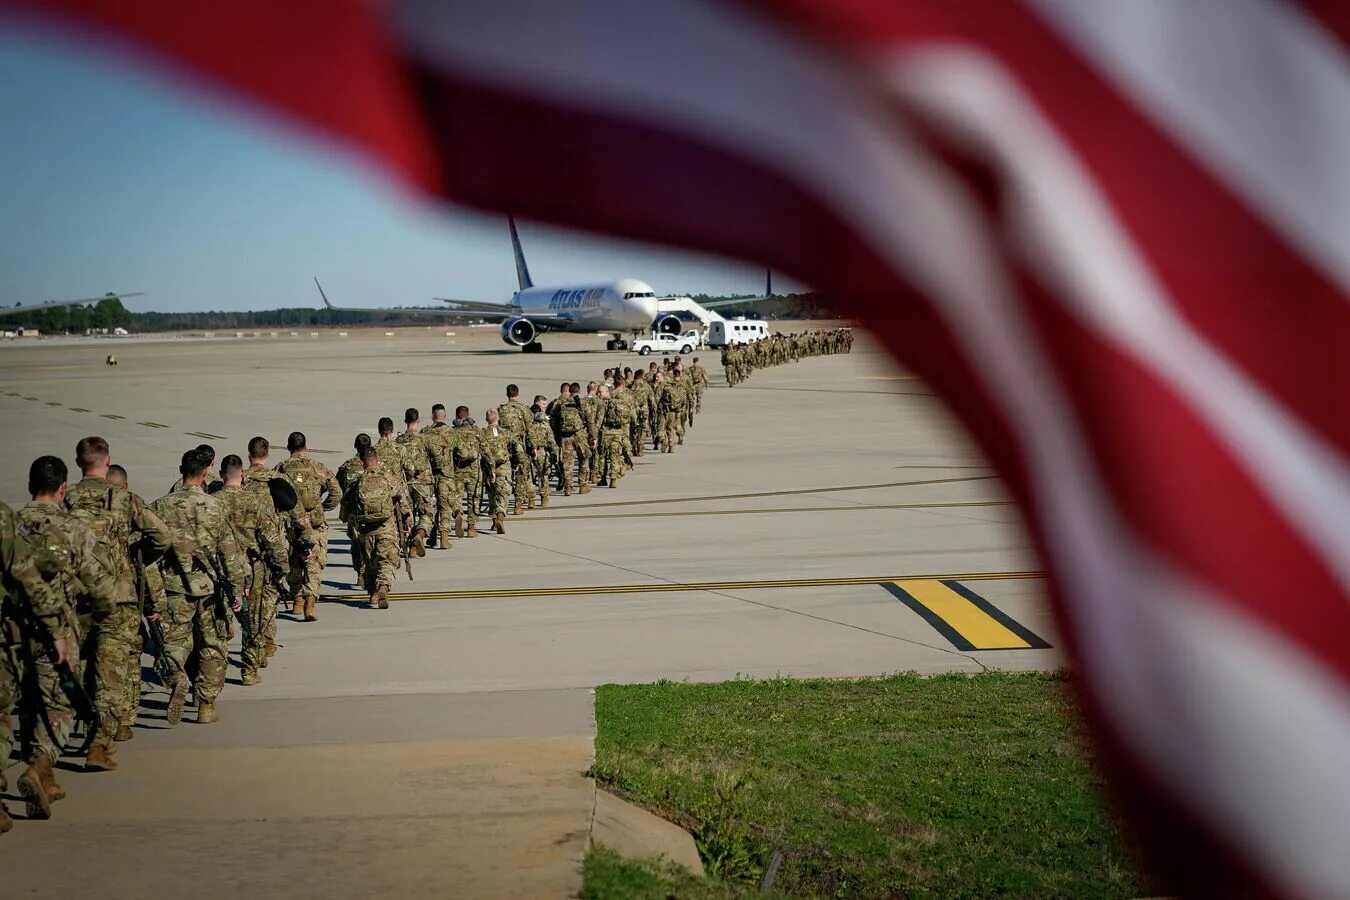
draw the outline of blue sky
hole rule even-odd
[[[35,29],[0,26],[0,230],[0,306],[96,294],[109,290],[147,290],[149,296],[127,302],[132,310],[255,309],[319,304],[310,277],[317,274],[335,303],[358,305],[428,305],[434,295],[506,301],[516,282],[504,218],[423,205],[392,187],[379,173],[314,141],[275,127],[218,98],[175,84],[162,71],[128,66],[124,58]],[[660,293],[745,293],[762,291],[763,271],[753,266],[525,223],[519,225],[533,276],[539,284],[628,276],[645,279]],[[778,290],[797,289],[784,279]]]

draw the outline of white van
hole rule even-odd
[[[709,326],[707,332],[707,343],[709,347],[718,348],[731,344],[751,343],[767,338],[769,334],[767,322],[760,320],[749,320],[742,317],[732,319],[713,321]]]

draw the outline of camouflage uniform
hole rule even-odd
[[[532,463],[534,477],[533,481],[540,494],[540,506],[547,506],[550,493],[549,479],[557,464],[559,449],[547,416],[543,411],[536,411],[529,432],[529,438],[534,456]]]
[[[4,773],[15,745],[11,711],[15,708],[23,678],[23,636],[19,633],[16,615],[20,604],[26,606],[46,627],[53,639],[65,638],[73,659],[73,635],[64,608],[65,598],[49,584],[45,575],[56,575],[60,562],[40,547],[34,547],[25,536],[13,510],[0,502],[0,580],[3,584],[3,601],[0,605],[0,789],[8,789]],[[13,823],[0,804],[0,832],[9,830]]]
[[[674,451],[676,440],[675,418],[678,401],[676,395],[676,388],[671,378],[666,378],[656,387],[656,400],[658,411],[658,417],[657,438],[662,452],[670,453]]]
[[[449,523],[460,521],[460,510],[463,494],[455,474],[452,451],[455,438],[451,435],[452,427],[444,422],[438,422],[420,433],[422,441],[432,473],[436,511],[435,518],[438,532],[443,531],[449,527]],[[439,538],[438,534],[432,536]]]
[[[111,566],[92,531],[64,507],[54,503],[30,502],[16,514],[32,545],[42,547],[61,564],[59,572],[49,584],[60,604],[62,619],[72,638],[69,649],[72,661],[78,657],[81,636],[89,633],[93,621],[105,621],[112,615],[117,599],[117,582]],[[37,749],[52,764],[57,762],[74,723],[74,712],[59,683],[60,673],[47,657],[44,648],[30,636],[29,658],[34,661],[38,688],[48,725],[36,729],[33,735]]]
[[[569,397],[565,400],[560,398],[554,402],[551,415],[554,431],[560,435],[559,446],[561,485],[565,495],[573,494],[573,464],[578,462],[581,492],[590,491],[589,474],[589,432],[580,397]]]
[[[431,536],[436,513],[436,497],[432,466],[423,436],[424,432],[419,430],[403,432],[395,439],[403,455],[406,480],[409,488],[414,537],[426,540]]]
[[[359,455],[355,455],[340,465],[335,476],[342,496],[345,496],[347,490],[364,469]],[[363,561],[356,533],[352,524],[348,522],[346,527],[353,570],[358,581],[360,580]]]
[[[303,553],[286,554],[290,559],[290,586],[297,606],[304,614],[312,616],[322,585],[322,575],[327,563],[329,536],[326,513],[336,508],[341,498],[341,491],[334,473],[319,461],[301,452],[293,455],[276,465],[276,470],[289,478],[296,490],[303,513],[304,524],[310,529],[313,551],[306,560]],[[270,600],[268,604],[274,625],[277,593],[269,589]],[[271,502],[266,505],[273,517],[280,521]]]
[[[95,623],[91,637],[94,699],[100,718],[100,733],[94,742],[107,753],[113,752],[112,737],[121,725],[129,727],[135,723],[141,693],[140,660],[140,616],[131,548],[134,543],[154,559],[170,551],[174,537],[162,519],[136,493],[111,485],[103,479],[87,477],[67,489],[64,505],[87,526],[106,549],[105,559],[113,570],[116,586],[116,605],[106,622]]]
[[[707,372],[700,363],[694,362],[690,367],[687,373],[692,379],[695,391],[694,397],[695,401],[693,413],[701,412],[701,405],[704,392],[709,383]]]
[[[589,395],[581,398],[581,406],[587,425],[587,456],[583,461],[586,471],[580,476],[584,484],[593,484],[599,481],[601,469],[600,456],[601,421],[603,410],[603,402],[598,395]]]
[[[488,511],[495,524],[499,524],[499,517],[506,514],[507,498],[511,493],[511,481],[512,469],[509,433],[500,426],[484,425],[480,430],[482,453],[482,468],[488,500]]]
[[[361,576],[365,591],[373,596],[380,591],[387,591],[392,586],[400,561],[399,534],[397,528],[397,514],[394,508],[394,497],[398,496],[399,486],[391,471],[382,467],[357,472],[349,477],[342,499],[341,516],[351,527],[361,548],[361,554],[364,560]],[[383,499],[387,504],[391,514],[379,522],[362,522],[358,514],[364,502],[363,498]]]
[[[616,487],[618,480],[624,472],[624,460],[630,425],[630,416],[632,408],[625,400],[626,391],[618,391],[615,395],[604,401],[602,425],[600,469],[603,477],[611,488]]]
[[[455,512],[456,534],[460,532],[460,500],[463,499],[463,511],[466,532],[469,537],[476,536],[480,502],[483,486],[482,459],[483,453],[482,429],[466,422],[454,425],[451,430],[448,443],[449,453],[449,463],[453,468],[453,489],[455,493]]]
[[[533,420],[532,411],[516,399],[510,399],[498,407],[500,425],[508,434],[512,465],[512,480],[514,488],[515,512],[520,515],[530,506],[534,488],[532,481],[532,449],[528,437],[529,430]]]
[[[645,441],[650,432],[653,418],[653,398],[652,387],[645,377],[637,377],[630,389],[636,402],[636,415],[632,428],[632,452],[634,456],[642,456],[645,451]]]
[[[289,542],[269,498],[254,490],[245,490],[242,485],[228,485],[214,496],[219,499],[224,518],[231,524],[249,565],[249,584],[250,604],[239,614],[242,630],[241,663],[246,680],[257,675],[259,669],[267,665],[266,636],[266,622],[263,617],[264,604],[257,600],[273,585],[285,578],[290,566]]]
[[[195,547],[189,565],[178,571],[164,571],[166,597],[163,611],[166,649],[182,672],[189,671],[189,654],[194,664],[193,691],[199,704],[213,704],[223,688],[227,666],[229,617],[226,607],[228,594],[247,604],[249,563],[227,516],[227,506],[215,495],[208,495],[199,487],[184,487],[154,502],[155,510],[173,531],[180,547]]]
[[[289,542],[304,548],[318,548],[323,533],[322,542],[326,554],[326,522],[319,516],[320,527],[317,532],[311,523],[311,515],[298,503],[290,512],[281,512],[275,508],[267,482],[272,479],[284,479],[295,489],[295,483],[283,472],[266,468],[260,464],[255,464],[244,470],[243,483],[245,488],[259,492],[264,498],[265,507],[276,517],[276,526],[283,529]],[[282,599],[278,587],[268,582],[252,601],[261,605],[257,615],[261,618],[265,642],[270,648],[275,646],[277,629],[276,618],[279,604]],[[293,612],[298,607],[300,595],[306,598],[304,609],[307,618],[311,615],[317,596],[323,566],[318,566],[313,584],[308,581],[309,568],[305,570],[306,582],[290,585]],[[312,587],[314,595],[294,593],[300,587],[307,591]],[[301,552],[292,556],[294,562],[300,562]]]

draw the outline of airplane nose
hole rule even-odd
[[[630,298],[635,306],[644,316],[649,323],[655,320],[659,311],[659,304],[655,298]]]

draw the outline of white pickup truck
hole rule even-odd
[[[640,355],[645,356],[655,352],[667,354],[690,354],[702,344],[699,333],[693,329],[679,335],[669,334],[653,334],[651,337],[634,341],[629,348],[631,352],[636,352]]]

